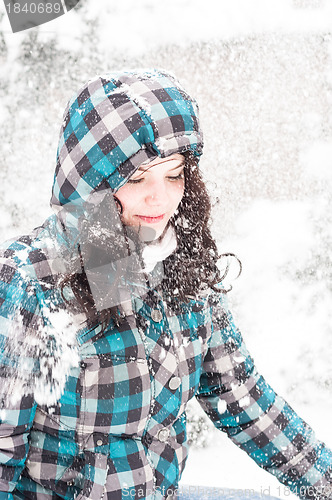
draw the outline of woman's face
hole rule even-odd
[[[175,212],[183,196],[184,190],[184,157],[178,153],[165,158],[158,158],[147,164],[142,164],[125,185],[117,191],[116,196],[122,206],[123,210],[121,218],[124,224],[132,227],[138,230],[142,227],[148,227],[153,230],[154,238],[158,238],[164,230],[168,222]]]

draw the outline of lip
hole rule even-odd
[[[160,214],[162,215],[155,216],[151,216],[137,215],[136,217],[142,221],[143,222],[150,224],[157,223],[161,221],[165,216],[165,214]]]

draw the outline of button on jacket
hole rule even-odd
[[[282,398],[278,396],[257,371],[231,316],[222,293],[211,291],[186,303],[166,300],[158,285],[141,282],[126,299],[126,311],[119,325],[111,321],[104,332],[100,325],[88,329],[81,314],[74,314],[64,301],[64,295],[73,300],[69,287],[60,292],[59,277],[74,248],[91,212],[105,190],[114,193],[144,161],[188,151],[198,157],[202,150],[202,135],[199,127],[197,106],[171,75],[154,70],[103,75],[89,82],[71,100],[66,109],[60,136],[52,199],[53,215],[31,233],[3,245],[0,256],[0,368],[1,399],[6,402],[0,412],[0,499],[107,499],[142,498],[150,500],[175,497],[188,452],[185,409],[189,400],[195,396],[216,426],[223,431],[258,464],[304,498],[330,498],[332,485],[332,454]]]

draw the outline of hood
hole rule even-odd
[[[163,158],[173,154],[190,151],[198,157],[202,154],[203,141],[198,118],[198,106],[173,76],[163,71],[153,69],[127,71],[102,75],[91,80],[72,97],[65,110],[57,154],[57,162],[52,194],[51,205],[56,214],[56,237],[62,249],[58,265],[61,272],[79,272],[84,267],[97,308],[101,310],[123,301],[119,296],[109,298],[110,283],[115,283],[120,276],[128,292],[127,282],[134,282],[136,287],[145,287],[145,277],[132,279],[131,271],[140,269],[138,257],[141,250],[141,241],[135,242],[135,233],[128,239],[128,229],[124,230],[113,195],[130,177],[142,163],[159,157]],[[118,292],[122,288],[118,285],[112,289]],[[128,250],[129,241],[135,246]],[[158,282],[162,275],[159,271]]]
[[[57,153],[57,162],[51,201],[52,208],[58,213],[68,203],[77,207],[90,200],[90,196],[105,190],[115,193],[128,179],[143,162],[191,150],[197,156],[202,154],[203,141],[199,123],[197,103],[184,90],[174,76],[163,71],[153,69],[139,71],[135,70],[105,74],[92,79],[71,98],[65,110]]]

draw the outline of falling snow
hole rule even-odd
[[[227,405],[225,401],[223,400],[219,400],[218,403],[218,411],[221,415],[222,414],[227,410]]]
[[[242,277],[233,283],[230,301],[236,320],[260,371],[267,379],[317,431],[318,436],[332,446],[330,427],[332,408],[331,328],[332,264],[330,253],[332,238],[331,196],[332,106],[332,4],[323,0],[235,0],[231,2],[211,0],[203,13],[199,0],[180,6],[178,0],[169,0],[167,9],[151,0],[117,2],[80,0],[81,8],[40,28],[12,35],[4,15],[1,22],[0,56],[1,60],[0,121],[4,135],[0,143],[0,200],[2,211],[0,234],[2,240],[27,232],[49,215],[49,202],[58,134],[65,104],[75,90],[94,74],[126,67],[163,67],[177,75],[183,84],[198,100],[205,136],[205,152],[201,165],[213,203],[213,230],[221,252],[233,251],[243,261]],[[260,489],[271,485],[271,494],[288,498],[287,492],[278,494],[276,481],[257,468],[219,432],[209,429],[213,437],[206,448],[192,451],[183,479],[187,483]],[[64,317],[50,318],[52,333],[62,331]],[[230,283],[238,271],[231,268],[229,275]]]

